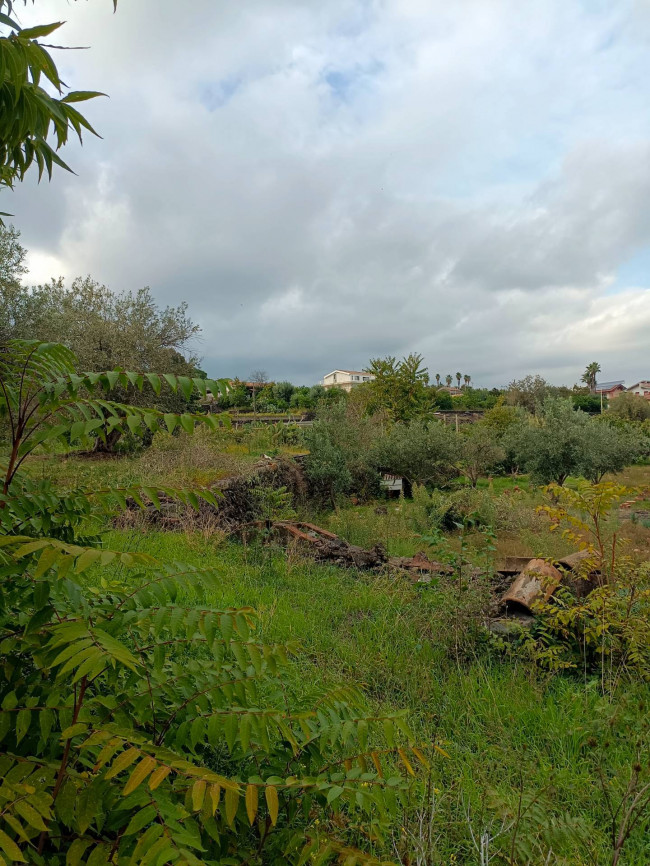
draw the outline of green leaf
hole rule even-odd
[[[79,866],[80,863],[87,848],[92,844],[92,840],[77,838],[71,844],[66,856],[66,866]]]
[[[14,841],[2,830],[0,828],[0,848],[11,860],[19,862],[26,862],[24,857],[21,851]]]
[[[22,29],[18,35],[20,40],[27,39],[35,39],[49,35],[61,27],[64,22],[56,22],[48,25],[40,25],[29,28]]]
[[[153,805],[149,805],[136,813],[131,819],[124,833],[127,836],[136,833],[156,819],[157,813],[155,808]]]
[[[70,739],[80,734],[85,733],[88,729],[88,724],[78,722],[68,727],[62,731],[61,735],[61,739],[64,740]]]

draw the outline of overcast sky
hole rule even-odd
[[[589,361],[600,361],[603,379],[626,379],[629,384],[650,375],[650,7],[648,0],[319,0],[191,0],[121,0],[114,16],[111,0],[41,0],[19,13],[23,24],[67,20],[55,41],[91,49],[56,53],[63,77],[72,88],[104,90],[111,97],[86,104],[86,113],[103,137],[67,147],[64,157],[77,172],[3,195],[0,210],[11,210],[29,253],[30,282],[89,274],[117,291],[149,285],[161,305],[189,301],[191,315],[204,329],[197,348],[210,375],[245,375],[260,367],[272,378],[312,384],[333,368],[361,368],[373,356],[422,352],[431,373],[469,373],[478,385],[499,385],[529,372],[540,372],[553,382],[573,384]]]

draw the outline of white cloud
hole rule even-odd
[[[258,366],[275,376],[313,381],[332,366],[362,366],[370,356],[423,350],[432,371],[468,370],[476,383],[497,384],[532,370],[572,383],[586,363],[596,357],[613,378],[643,376],[650,298],[646,276],[607,295],[618,269],[650,243],[650,117],[647,113],[650,21],[642,5],[547,0],[531,5],[508,0],[471,0],[459,5],[427,0],[330,0],[314,5],[289,0],[195,1],[179,15],[177,3],[148,0],[120,4],[114,17],[108,0],[84,4],[44,0],[22,12],[24,20],[70,19],[63,32],[70,43],[93,45],[89,52],[67,52],[59,59],[71,86],[106,90],[111,96],[86,108],[103,138],[66,151],[77,177],[59,174],[50,186],[26,183],[10,204],[34,261],[56,265],[55,275],[91,274],[117,289],[150,285],[162,304],[186,299],[204,329],[202,349],[210,373],[243,375]]]

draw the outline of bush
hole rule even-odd
[[[650,419],[650,402],[637,394],[623,392],[609,403],[608,413],[616,417],[629,421],[642,421]]]
[[[401,423],[393,425],[386,435],[379,438],[373,443],[371,459],[377,469],[403,476],[410,484],[419,483],[443,484],[458,473],[453,465],[459,454],[458,437],[447,426],[436,421],[415,420],[407,424]]]
[[[110,422],[134,433],[140,424],[156,431],[163,415],[93,397],[118,382],[127,388],[132,374],[117,372],[97,377],[75,375],[72,355],[60,346],[14,342],[0,351],[0,408],[11,417],[12,447],[0,498],[0,698],[0,846],[2,861],[38,864],[173,863],[183,866],[238,862],[299,863],[337,859],[372,865],[377,860],[354,844],[380,851],[392,817],[398,814],[406,784],[392,767],[399,758],[410,773],[415,762],[429,766],[426,756],[415,747],[403,714],[367,714],[362,696],[350,686],[318,693],[287,673],[295,645],[267,645],[255,638],[255,613],[249,608],[216,608],[209,604],[204,591],[215,592],[223,579],[216,569],[161,563],[151,557],[42,537],[48,531],[72,539],[88,518],[104,517],[103,502],[160,503],[157,486],[116,491],[76,491],[64,497],[20,482],[19,465],[37,445],[87,437]],[[288,507],[284,491],[264,492],[261,507],[271,512]],[[209,492],[161,490],[187,504],[198,505],[198,495],[216,505]],[[163,419],[170,432],[180,423],[190,432],[198,419],[168,415]],[[173,389],[188,385],[168,376]],[[136,569],[125,580],[124,569]]]
[[[365,417],[354,412],[354,405],[338,404],[322,410],[320,419],[305,431],[305,443],[310,452],[305,463],[305,471],[315,493],[323,501],[334,503],[338,494],[353,492],[365,497],[376,495],[379,491],[379,476],[371,458],[372,444],[381,433],[380,419]]]
[[[478,423],[469,426],[462,434],[460,440],[460,464],[472,487],[476,487],[479,478],[488,474],[506,459],[506,452],[500,444],[494,430],[488,425]]]

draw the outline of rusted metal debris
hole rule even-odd
[[[554,566],[542,559],[531,559],[520,572],[506,593],[502,596],[501,601],[508,611],[516,610],[533,613],[533,603],[546,601],[550,598],[562,580],[562,573]]]
[[[412,557],[389,557],[384,547],[379,544],[370,549],[351,544],[333,533],[311,523],[292,521],[276,521],[272,522],[256,521],[243,528],[242,533],[245,537],[252,531],[264,530],[286,543],[301,544],[318,562],[330,562],[343,567],[352,567],[365,570],[377,570],[387,568],[408,572],[417,579],[426,575],[452,573],[453,569],[449,566],[429,559],[421,552]]]

